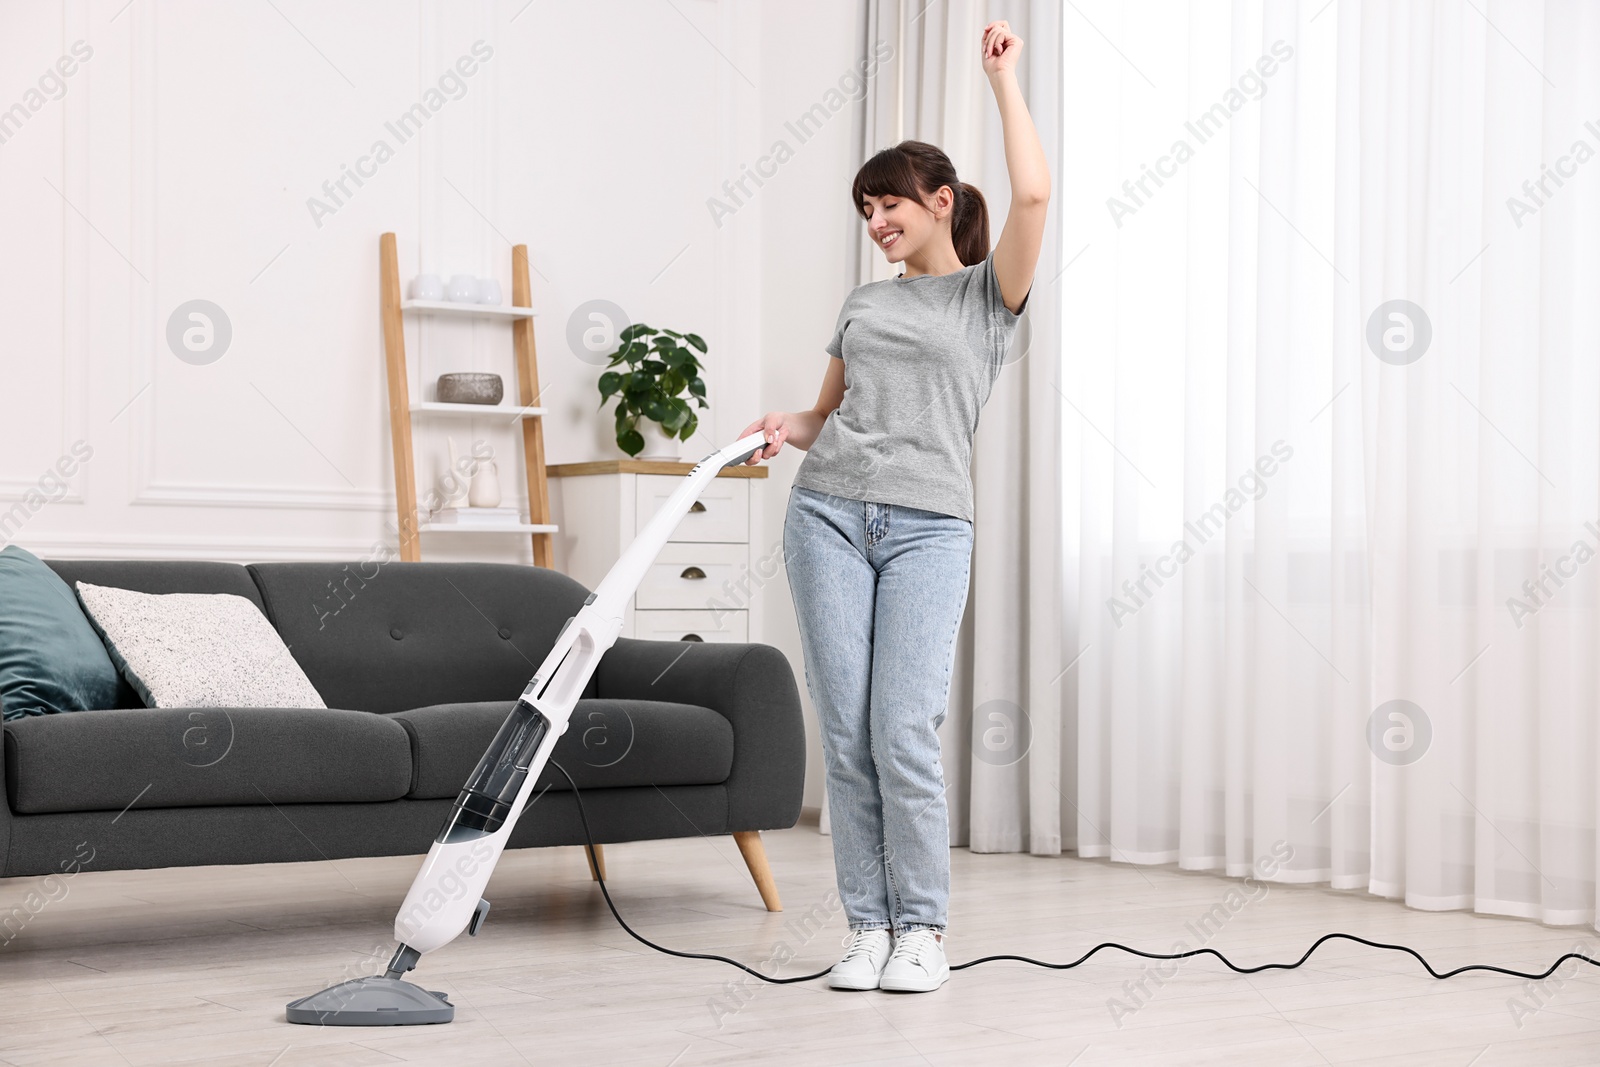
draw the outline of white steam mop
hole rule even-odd
[[[453,1020],[454,1009],[443,993],[429,991],[402,979],[424,954],[448,944],[465,929],[477,934],[490,908],[482,894],[498,860],[558,739],[567,729],[572,711],[604,653],[613,645],[621,629],[625,605],[673,531],[706,486],[723,468],[742,463],[768,444],[763,433],[757,431],[707,457],[696,465],[561,631],[549,653],[465,785],[402,904],[393,928],[399,945],[384,975],[356,978],[287,1004],[286,1015],[290,1023],[363,1026],[444,1023]]]

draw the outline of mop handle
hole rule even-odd
[[[594,602],[603,614],[620,619],[626,602],[632,597],[645,574],[679,523],[709,482],[724,468],[742,463],[767,445],[764,432],[757,431],[706,457],[693,468],[598,585],[594,594]]]
[[[545,659],[523,693],[523,700],[544,712],[551,720],[565,720],[598,664],[599,658],[611,647],[619,633],[627,605],[659,553],[707,484],[727,467],[742,463],[768,444],[763,432],[755,432],[702,459],[685,477],[591,593],[577,615],[567,620]]]
[[[600,658],[613,644],[621,629],[627,604],[675,529],[704,488],[723,469],[743,462],[767,445],[763,432],[755,432],[704,458],[692,469],[590,594],[576,615],[566,621],[546,657],[524,691],[522,699],[564,729],[566,718],[597,666]]]

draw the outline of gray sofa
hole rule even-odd
[[[3,723],[5,808],[0,813],[0,876],[54,874],[92,848],[91,870],[296,861],[423,853],[441,828],[457,793],[568,619],[579,610],[590,590],[550,568],[485,563],[275,563],[244,565],[188,561],[52,561],[47,563],[64,579],[155,593],[234,593],[263,609],[329,709],[148,709],[128,688],[118,708],[26,718]],[[619,640],[603,657],[551,758],[576,778],[597,843],[734,833],[768,908],[779,909],[758,832],[793,826],[799,819],[804,773],[804,730],[794,673],[783,654],[769,645]],[[564,776],[547,766],[509,847],[583,844],[577,806]]]

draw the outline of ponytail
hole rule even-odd
[[[983,261],[990,252],[989,228],[986,201],[979,189],[970,183],[960,182],[956,188],[956,203],[952,218],[952,238],[955,249],[963,265],[969,266]]]

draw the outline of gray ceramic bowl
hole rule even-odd
[[[500,403],[505,392],[501,376],[493,373],[464,372],[441,375],[437,380],[436,393],[438,402],[495,405]]]

